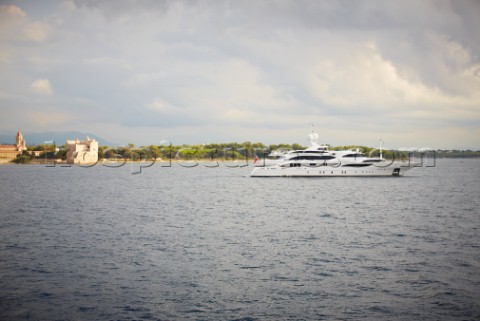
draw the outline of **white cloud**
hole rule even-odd
[[[24,18],[27,16],[25,12],[20,8],[18,6],[12,5],[0,5],[0,15],[1,15],[3,19],[8,19],[8,17],[15,17]]]
[[[0,5],[0,39],[18,41],[18,40],[25,41],[31,41],[39,43],[44,43],[47,39],[51,31],[50,25],[44,21],[37,21],[30,19],[26,12],[19,7],[14,5]]]
[[[39,21],[36,21],[25,24],[23,27],[23,33],[26,39],[39,43],[41,43],[45,42],[49,35],[50,31],[50,27],[47,23]]]
[[[4,42],[5,41],[13,38],[15,32],[18,34],[18,30],[21,28],[25,21],[27,16],[25,12],[17,6],[13,5],[0,5],[0,41]]]
[[[52,95],[53,93],[53,89],[49,80],[47,79],[37,79],[30,86],[32,91],[38,94],[47,95]]]
[[[161,113],[175,113],[179,111],[181,111],[182,110],[174,106],[170,103],[160,98],[155,98],[151,103],[147,104],[147,108],[154,111]]]
[[[443,90],[439,87],[426,84],[420,79],[417,71],[396,66],[394,62],[389,61],[382,57],[376,46],[370,44],[354,49],[347,57],[337,58],[321,59],[312,69],[309,85],[311,92],[319,101],[340,111],[356,114],[368,114],[383,117],[387,115],[398,117],[400,116],[419,119],[456,119],[464,117],[471,120],[480,121],[480,83],[474,77],[473,69],[479,68],[474,65],[469,65],[467,69],[451,70],[446,74],[462,84],[463,92],[458,94]],[[456,45],[454,51],[456,56],[465,66],[469,62],[464,53],[459,50],[460,46]]]

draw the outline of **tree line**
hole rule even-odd
[[[195,145],[153,145],[136,147],[133,143],[122,147],[114,147],[100,146],[98,151],[99,155],[99,159],[108,159],[119,158],[132,160],[153,159],[208,160],[213,159],[233,160],[250,159],[257,157],[262,158],[267,156],[273,151],[301,150],[307,148],[297,143],[291,144],[276,144],[266,145],[262,143],[245,142],[241,143],[231,142],[233,143],[218,143]],[[50,159],[57,159],[66,160],[67,146],[66,144],[59,146],[51,144],[41,144],[34,146],[28,146],[27,149],[17,156],[14,162],[19,163],[28,163],[35,160]],[[436,150],[434,155],[439,158],[476,158],[480,157],[480,151],[464,150]],[[328,147],[332,150],[358,149],[365,154],[372,157],[379,156],[379,150],[373,147],[349,145],[351,146],[344,146]],[[410,152],[389,150],[383,150],[383,156],[386,158],[408,157]],[[39,156],[34,156],[33,151],[41,151]]]

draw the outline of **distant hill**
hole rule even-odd
[[[26,141],[27,145],[35,145],[42,144],[46,141],[55,141],[57,145],[61,145],[65,144],[66,140],[80,139],[81,140],[85,139],[87,136],[98,141],[100,146],[117,146],[118,144],[109,141],[98,136],[94,134],[89,133],[85,133],[74,131],[70,131],[68,132],[39,132],[41,133],[22,132],[22,133]],[[16,132],[13,132],[9,134],[0,134],[0,143],[5,144],[14,144],[15,142]]]

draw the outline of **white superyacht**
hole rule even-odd
[[[310,141],[310,146],[303,150],[293,150],[282,153],[274,152],[268,155],[273,158],[266,158],[258,160],[250,176],[255,177],[325,177],[354,176],[402,176],[414,166],[409,162],[390,160],[383,158],[382,149],[381,147],[379,157],[366,157],[358,150],[347,150],[337,151],[329,150],[328,145],[319,145],[317,142],[319,135],[312,130],[308,137]]]

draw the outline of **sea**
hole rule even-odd
[[[157,163],[153,165],[130,163],[117,167],[100,164],[91,167],[30,165],[1,165],[0,171],[0,320],[383,320],[480,320],[480,159],[437,159],[435,163],[414,168],[401,177],[251,178],[249,174],[253,166],[221,162],[215,167],[194,163]]]

